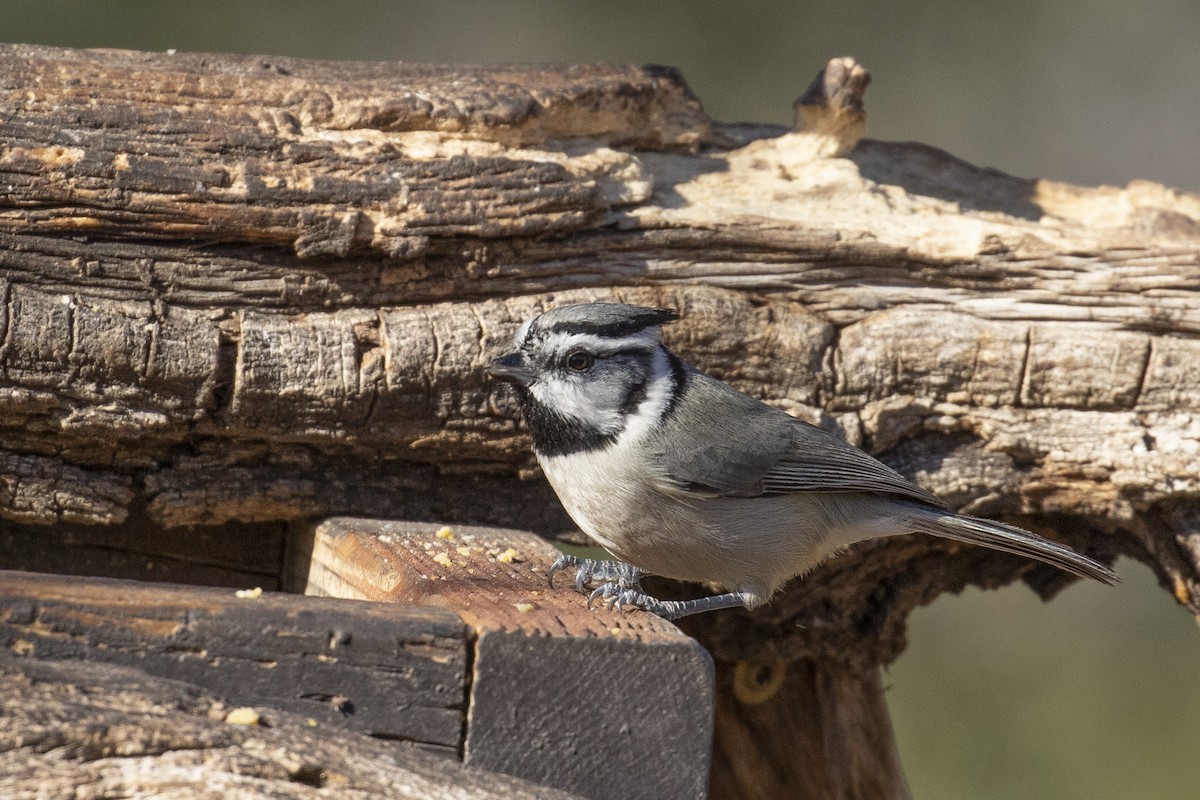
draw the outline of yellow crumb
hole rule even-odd
[[[496,556],[496,560],[502,563],[511,563],[522,560],[518,551],[510,547],[498,555]]]
[[[530,603],[524,602],[520,602],[513,605],[521,613],[528,613],[534,609],[534,605]]]
[[[615,635],[619,635],[620,633],[620,628],[616,627],[611,627],[609,630],[610,634]]]
[[[435,536],[440,539],[447,540],[452,540],[454,536],[453,532],[449,526],[443,526],[436,531]]]
[[[225,716],[225,722],[237,725],[257,725],[260,721],[260,715],[255,709],[248,707],[240,707],[232,710]]]
[[[317,727],[318,723],[315,719],[311,718],[307,718],[306,722],[309,727]]]
[[[455,549],[460,555],[465,556],[470,556],[472,553],[472,548],[467,546],[459,546]]]
[[[433,558],[434,561],[447,568],[453,566],[453,563],[447,553],[443,552],[438,552]]]
[[[262,596],[264,590],[260,587],[256,587],[253,589],[242,589],[235,592],[236,597],[242,599],[256,599]]]

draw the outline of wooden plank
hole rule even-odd
[[[545,573],[558,551],[530,533],[503,529],[340,518],[332,518],[297,537],[286,580],[305,592],[449,608],[470,624],[476,637],[464,758],[466,763],[595,798],[705,798],[712,738],[713,666],[707,652],[673,625],[653,615],[586,609],[585,598],[573,591],[569,572],[551,591]]]
[[[208,691],[181,682],[147,675],[144,671],[118,665],[15,657],[0,649],[0,798],[187,798],[191,800],[307,800],[336,797],[355,800],[579,800],[573,796],[507,776],[463,767],[461,763],[329,725],[313,724],[309,717],[264,707],[233,725],[228,704]]]
[[[267,593],[240,598],[231,590],[0,571],[0,649],[31,658],[95,661],[136,667],[156,676],[184,681],[210,690],[235,705],[270,706],[383,738],[417,742],[456,756],[462,743],[467,663],[466,628],[460,619],[445,610],[368,604],[342,600]]]

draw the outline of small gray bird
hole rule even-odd
[[[1118,579],[1109,568],[1060,544],[1003,523],[955,514],[943,501],[840,438],[771,407],[687,365],[661,343],[661,326],[678,318],[671,310],[599,303],[556,307],[526,322],[515,336],[516,351],[490,363],[487,374],[514,386],[541,467],[570,516],[579,527],[625,563],[562,556],[549,573],[575,566],[577,588],[620,608],[638,607],[671,619],[705,611],[738,606],[753,608],[767,602],[781,585],[853,542],[915,532],[931,534],[1041,560],[1074,574],[1112,584]],[[733,591],[690,601],[662,601],[649,596],[640,587],[645,572],[686,581],[714,583]]]

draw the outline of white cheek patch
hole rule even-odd
[[[563,416],[577,420],[587,426],[605,434],[616,434],[622,429],[623,421],[620,409],[606,408],[597,405],[584,384],[569,382],[552,377],[546,380],[538,380],[530,386],[530,391],[538,402],[545,407],[553,410]]]
[[[651,376],[646,388],[646,396],[633,412],[626,417],[618,442],[637,441],[650,432],[659,422],[672,401],[676,387],[673,373],[666,351],[660,347],[655,351],[651,371]]]

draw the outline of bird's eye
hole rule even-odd
[[[582,372],[590,369],[594,362],[594,357],[591,353],[581,350],[576,350],[571,352],[566,356],[565,363],[570,369],[578,372]]]

